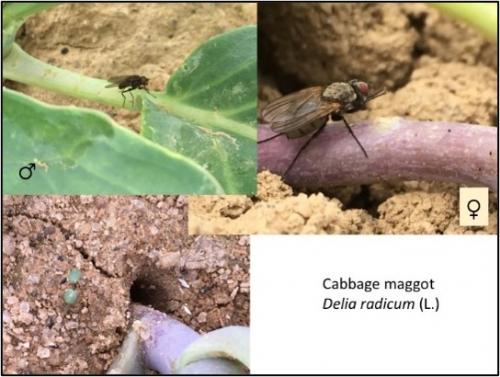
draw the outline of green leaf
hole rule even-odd
[[[165,93],[154,93],[151,98],[144,90],[133,91],[137,100],[132,106],[128,100],[124,107],[142,110],[142,137],[118,126],[103,114],[85,111],[85,127],[81,123],[81,111],[65,108],[64,116],[57,117],[55,130],[44,129],[54,123],[48,115],[39,130],[29,122],[39,121],[31,115],[22,120],[23,113],[12,110],[11,129],[14,134],[25,131],[11,148],[20,147],[5,162],[13,161],[7,188],[13,193],[95,193],[99,194],[114,193],[214,194],[222,192],[236,194],[254,194],[256,190],[256,103],[257,91],[256,68],[256,26],[246,26],[214,37],[194,51],[168,82]],[[31,57],[13,43],[9,55],[3,62],[3,73],[5,78],[114,106],[122,106],[122,98],[119,89],[106,87],[107,81],[90,78],[51,66]],[[23,182],[18,176],[19,168],[32,162],[44,167],[52,166],[43,174],[34,174],[32,179]],[[23,8],[11,8],[11,20],[25,17],[37,8],[30,5]],[[28,110],[33,104],[54,111],[55,107],[49,107],[25,97]],[[134,158],[118,158],[119,154],[135,148]],[[168,165],[163,172],[158,164],[155,169],[150,166],[157,161],[168,161]],[[114,155],[103,151],[108,143],[117,148]],[[52,175],[62,158],[65,165],[57,175]],[[142,158],[142,150],[156,154],[153,158]],[[34,182],[47,174],[51,177],[47,182]],[[85,142],[98,149],[89,154]],[[53,156],[53,143],[57,143],[57,154]],[[76,139],[81,143],[77,146],[68,139]],[[117,168],[122,175],[109,173]],[[77,155],[82,147],[84,159]],[[70,127],[74,120],[80,127]],[[145,160],[152,160],[152,164],[145,164]]]
[[[142,135],[159,144],[195,160],[214,175],[224,188],[225,192],[229,194],[253,193],[256,183],[255,142],[242,138],[237,138],[227,133],[203,128],[191,122],[174,116],[164,111],[153,103],[145,99],[143,103],[144,108],[142,128]]]
[[[168,81],[165,94],[156,94],[156,101],[149,101],[143,96],[143,114],[142,135],[168,148],[189,156],[203,166],[217,178],[227,193],[252,194],[256,192],[256,145],[257,127],[256,116],[257,94],[257,42],[256,26],[252,25],[236,29],[214,37],[195,50]]]
[[[118,125],[106,115],[92,110],[46,105],[23,94],[3,88],[3,141],[4,161],[2,173],[6,194],[189,194],[218,194],[223,193],[221,186],[209,172],[191,159],[162,147]],[[19,177],[19,169],[31,163],[35,163],[36,167],[30,179],[24,180]]]
[[[4,58],[10,53],[17,31],[25,21],[28,18],[33,15],[46,9],[50,9],[60,3],[12,3],[2,3],[2,54]]]

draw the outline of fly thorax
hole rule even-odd
[[[354,90],[351,85],[347,83],[340,82],[338,83],[334,83],[328,86],[322,93],[322,97],[328,100],[333,101],[339,102],[343,104],[347,104],[352,102],[356,100],[357,96]]]

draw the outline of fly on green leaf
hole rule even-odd
[[[126,98],[124,93],[129,92],[132,99],[132,104],[134,104],[134,97],[131,91],[137,89],[145,90],[151,96],[157,98],[152,94],[150,93],[147,87],[149,80],[147,77],[138,75],[125,75],[123,76],[118,76],[112,77],[108,80],[111,84],[106,86],[105,88],[118,87],[123,98],[123,102],[122,106],[126,105],[125,104]]]

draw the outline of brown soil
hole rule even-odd
[[[303,193],[294,196],[290,187],[283,183],[280,177],[266,171],[258,174],[258,195],[254,198],[243,196],[204,196],[189,198],[189,234],[415,234],[495,234],[497,226],[497,212],[491,204],[488,227],[460,227],[456,209],[458,205],[458,191],[453,189],[446,191],[428,184],[408,183],[399,188],[401,192],[383,200],[376,210],[379,216],[375,217],[363,209],[344,209],[341,201],[333,197],[329,198],[322,193],[307,195]],[[382,192],[377,192],[375,186],[372,191],[376,195],[387,195]],[[353,194],[345,189],[338,196]]]
[[[406,85],[415,67],[421,64],[421,57],[432,57],[443,63],[452,62],[486,66],[496,72],[497,44],[488,42],[474,30],[441,14],[430,6],[423,4],[370,4],[306,3],[284,4],[260,4],[259,9],[259,66],[262,75],[278,81],[280,89],[290,91],[283,79],[287,78],[288,86],[300,86],[325,85],[335,80],[345,80],[353,77],[366,80],[376,87],[384,86],[393,90]]]
[[[131,324],[130,305],[132,301],[148,304],[172,315],[200,332],[204,332],[229,325],[249,325],[249,257],[247,237],[187,237],[187,211],[185,198],[158,196],[132,197],[53,196],[15,197],[8,196],[4,198],[3,217],[3,256],[2,260],[3,314],[3,372],[14,374],[96,374],[106,372]],[[80,296],[74,305],[67,305],[62,298],[64,290],[71,287],[65,278],[71,268],[80,268],[82,275],[77,287]]]
[[[79,4],[63,4],[29,19],[18,35],[17,41],[23,49],[36,58],[59,67],[97,78],[107,79],[113,76],[132,74],[139,74],[150,78],[149,87],[153,90],[163,90],[168,79],[189,55],[195,49],[210,37],[243,25],[256,23],[256,4],[193,4],[90,3]],[[119,123],[137,131],[141,128],[139,114],[127,110],[104,106],[85,100],[76,99],[33,87],[13,83],[8,85],[47,103],[63,105],[73,105],[98,109],[107,113]],[[67,54],[62,53],[63,48],[68,48]]]
[[[366,80],[374,89],[385,87],[391,92],[369,103],[369,110],[347,115],[351,122],[381,116],[400,116],[423,120],[442,120],[497,126],[497,45],[489,42],[469,27],[449,19],[426,4],[284,4],[264,4],[259,5],[259,92],[260,107],[280,96],[302,88],[355,78]],[[258,198],[220,197],[190,198],[189,230],[194,234],[275,233],[382,233],[429,234],[496,233],[498,208],[496,195],[490,195],[490,220],[487,228],[463,228],[458,225],[458,185],[429,182],[393,182],[362,186],[340,187],[333,191],[318,193],[292,193],[292,188],[282,184],[279,177],[264,172],[259,175],[259,194]]]

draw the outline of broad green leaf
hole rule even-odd
[[[162,147],[118,125],[106,115],[92,110],[46,105],[23,94],[3,88],[3,179],[6,194],[189,194],[193,193],[204,194],[224,192],[216,179],[205,169],[191,159]],[[35,163],[36,167],[30,179],[24,180],[19,177],[19,169],[31,163]]]
[[[212,38],[193,52],[169,80],[164,94],[158,94],[156,100],[150,101],[143,96],[143,114],[142,135],[181,154],[189,156],[203,166],[218,179],[226,193],[253,194],[256,190],[256,140],[257,130],[256,117],[257,83],[256,27],[252,25],[230,31]]]
[[[198,162],[205,168],[212,173],[223,186],[226,193],[252,193],[256,183],[255,160],[254,154],[255,142],[244,138],[238,138],[227,133],[204,128],[186,120],[171,115],[148,100],[144,98],[143,103],[144,108],[143,119],[143,135],[151,140],[179,153],[188,156]]]
[[[4,162],[11,162],[14,157],[28,161],[24,164],[37,163],[39,167],[50,167],[47,161],[56,166],[65,156],[64,176],[73,180],[64,184],[53,176],[54,166],[49,174],[50,182],[32,184],[34,178],[23,182],[19,177],[5,186],[14,193],[118,193],[213,194],[222,192],[237,194],[254,194],[256,187],[256,26],[247,26],[212,38],[195,51],[171,78],[164,93],[154,93],[154,99],[141,90],[135,91],[136,98],[143,98],[131,106],[128,100],[125,107],[143,111],[142,137],[126,130],[111,122],[113,137],[106,137],[110,119],[97,112],[86,112],[87,127],[71,127],[72,121],[61,120],[76,117],[75,122],[81,122],[81,115],[76,108],[57,119],[65,125],[50,132],[43,127],[35,134],[32,115],[19,120],[20,113],[12,113],[12,131],[20,138],[13,147],[19,146],[20,155],[11,154]],[[107,81],[90,78],[49,65],[31,57],[13,43],[3,66],[4,77],[30,85],[34,85],[58,92],[121,107],[122,99],[119,90],[106,88]],[[121,147],[128,143],[137,148],[156,151],[156,159],[170,161],[166,171],[156,174],[150,166],[137,173],[139,162],[129,163],[124,159],[100,157],[102,171],[93,166],[94,159],[77,158],[67,150],[74,144],[68,141],[64,149],[65,139],[56,137],[62,134],[68,138],[81,138],[80,132],[90,145],[103,147],[107,143]],[[9,19],[18,21],[41,8],[26,3],[24,7],[10,8]],[[99,173],[107,175],[117,161],[124,162],[116,168],[125,175],[112,174],[118,181],[95,177]],[[56,149],[60,156],[45,156],[42,152],[53,151],[54,142],[59,143]],[[145,180],[133,181],[129,174],[132,170]],[[77,170],[86,168],[81,163],[92,165],[92,170],[83,172]],[[96,157],[102,149],[82,155]],[[27,109],[33,104],[42,105],[25,97],[28,102]],[[23,124],[31,132],[24,132],[18,124]],[[43,126],[54,123],[49,116]],[[176,168],[181,177],[173,180]],[[30,146],[37,144],[37,149],[30,151]],[[108,124],[103,129],[99,129],[99,124]],[[165,183],[165,174],[171,182]],[[45,110],[57,108],[44,106]],[[33,136],[40,138],[33,143]],[[94,137],[99,139],[99,143],[95,143]]]

